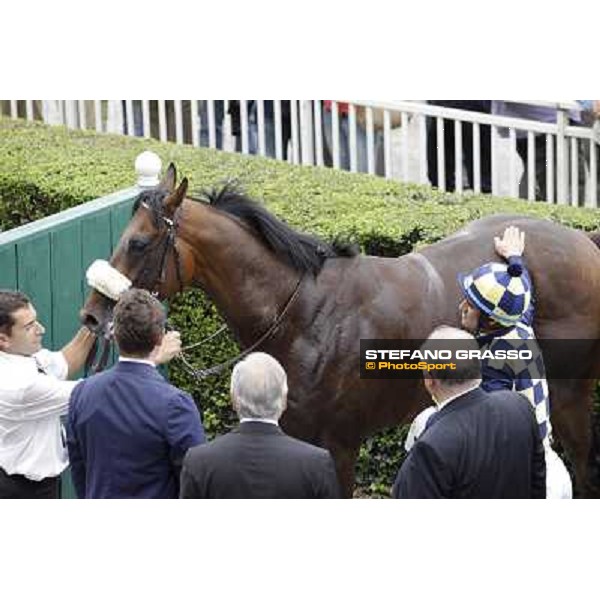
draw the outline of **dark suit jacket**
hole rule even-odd
[[[288,436],[276,425],[262,422],[244,422],[235,430],[207,444],[190,449],[184,460],[181,476],[181,498],[293,498],[297,499],[312,498],[339,498],[338,483],[333,461],[328,451]]]
[[[544,498],[546,493],[544,452],[532,407],[524,397],[513,391],[485,392],[479,388],[451,401],[436,414],[405,460],[397,476],[392,493],[395,498]]]
[[[189,448],[206,441],[198,411],[191,397],[166,381],[152,366],[134,362],[119,362],[112,369],[84,380],[75,388],[71,396],[67,425],[67,443],[75,488],[79,498],[177,498],[179,493],[179,476],[183,457]]]

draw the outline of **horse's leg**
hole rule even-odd
[[[326,449],[330,452],[335,464],[341,495],[345,498],[352,498],[355,481],[355,467],[360,447],[360,442],[355,442],[352,435],[346,436],[342,438],[328,430],[318,432],[311,421],[302,421],[302,415],[288,410],[284,413],[280,422],[284,431],[289,435]],[[344,431],[350,431],[354,429],[346,423],[340,429]]]
[[[592,442],[591,420],[593,380],[563,380],[550,385],[550,397],[552,406],[551,417],[551,422],[557,438],[566,451],[574,467],[575,473],[575,488],[578,496],[585,496],[594,494],[589,482],[588,463]]]
[[[355,484],[355,467],[359,451],[360,443],[355,446],[351,445],[343,444],[334,439],[324,438],[322,442],[322,446],[326,447],[331,453],[335,463],[341,494],[343,498],[352,498]]]

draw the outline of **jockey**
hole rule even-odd
[[[551,447],[551,432],[549,394],[543,359],[537,346],[532,326],[534,310],[532,281],[522,259],[524,247],[524,234],[515,227],[507,227],[502,238],[494,238],[496,252],[508,263],[493,262],[482,265],[469,274],[459,274],[458,279],[464,298],[459,305],[462,327],[475,335],[481,349],[495,351],[525,349],[533,351],[533,358],[529,360],[517,359],[482,359],[482,388],[487,391],[510,389],[522,393],[528,400],[534,409],[545,451],[547,475],[547,498],[572,498],[572,485],[567,469]],[[406,445],[410,447],[426,424],[426,416],[419,415],[411,427]]]
[[[550,446],[551,432],[548,388],[543,361],[536,344],[527,340],[535,340],[532,324],[533,319],[532,282],[521,257],[524,246],[524,234],[514,227],[508,227],[502,239],[495,238],[496,251],[507,260],[508,264],[494,262],[485,264],[467,275],[459,274],[458,279],[464,298],[459,306],[462,327],[475,335],[481,348],[490,350],[535,349],[539,360],[526,361],[511,359],[497,360],[485,358],[482,362],[482,386],[487,392],[502,389],[513,389],[525,395],[535,410],[541,438],[546,448]]]

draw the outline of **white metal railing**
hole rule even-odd
[[[434,154],[437,164],[437,183],[441,190],[446,189],[446,179],[453,179],[453,190],[460,193],[468,189],[518,197],[520,180],[526,181],[526,189],[520,192],[529,200],[540,199],[536,186],[545,189],[544,200],[551,203],[598,206],[598,148],[600,129],[598,122],[592,127],[569,125],[568,112],[579,107],[575,102],[525,101],[518,102],[556,110],[556,121],[550,123],[438,106],[416,101],[320,101],[120,100],[74,100],[18,101],[2,101],[4,114],[29,119],[40,118],[51,124],[63,124],[75,128],[92,128],[98,131],[142,136],[271,157],[299,164],[329,166],[429,184],[427,147],[428,131],[443,141],[447,126],[454,129],[454,165],[443,144],[438,144]],[[536,150],[542,148],[546,155],[545,174],[536,176]],[[489,156],[491,161],[491,189],[484,189],[482,173]],[[527,150],[527,164],[523,164],[517,152],[517,145]],[[463,132],[472,137],[472,147],[464,142]],[[483,147],[482,138],[491,138],[490,148]],[[465,149],[470,156],[466,169],[464,164]],[[467,171],[472,173],[471,181],[466,181]]]

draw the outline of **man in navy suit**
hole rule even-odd
[[[438,408],[404,461],[392,489],[392,495],[397,498],[546,498],[546,468],[543,448],[534,412],[527,399],[517,392],[509,391],[486,392],[481,389],[481,369],[479,359],[456,361],[456,371],[440,370],[424,372],[424,385]],[[451,327],[440,327],[433,332],[428,340],[460,340],[462,349],[478,351],[479,347],[471,334]]]
[[[240,426],[233,431],[206,444],[191,449],[185,457],[181,475],[181,498],[251,498],[280,499],[339,498],[339,488],[333,461],[328,451],[284,434],[277,423],[286,406],[287,382],[285,371],[276,359],[267,354],[258,352],[249,355],[233,369],[231,383],[231,394],[233,406],[240,419]]]
[[[79,498],[177,498],[179,493],[179,479],[182,460],[188,449],[205,441],[200,415],[191,397],[166,381],[156,370],[156,365],[171,359],[181,349],[178,334],[165,333],[165,314],[162,305],[145,290],[131,289],[122,295],[114,309],[114,334],[120,353],[119,362],[111,369],[82,381],[72,392],[67,425],[67,444],[75,489]]]

